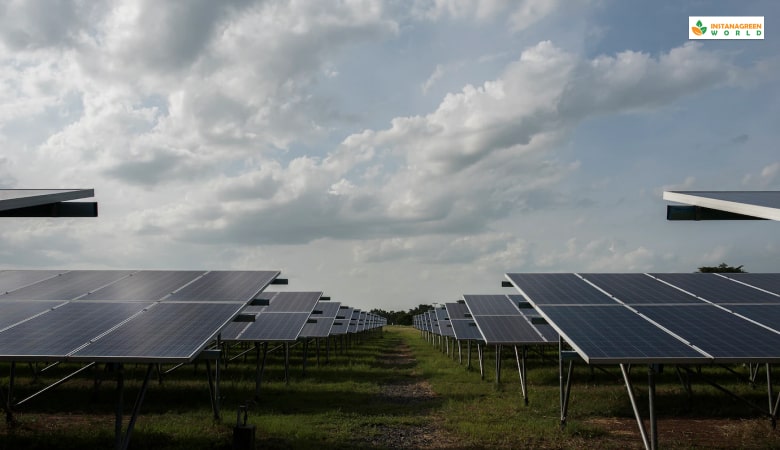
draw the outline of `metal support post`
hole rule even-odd
[[[128,425],[127,429],[122,440],[121,450],[125,450],[128,448],[131,436],[140,408],[145,396],[153,368],[154,364],[149,364],[147,370],[142,386],[138,394],[132,410],[131,416]]]
[[[495,345],[495,383],[497,388],[500,384],[501,366],[501,355],[502,345]]]
[[[13,394],[15,378],[15,372],[16,364],[13,360],[10,365],[9,381],[8,390],[5,409],[6,409],[6,422],[10,425],[14,423],[14,419],[12,410],[13,398],[14,398]]]
[[[656,450],[658,447],[658,435],[655,408],[655,394],[656,390],[655,377],[656,366],[652,365],[648,365],[648,404],[650,424],[650,442],[652,450]]]
[[[471,340],[467,340],[467,369],[471,369],[472,368],[471,361],[472,351]]]
[[[771,363],[766,363],[767,381],[767,385],[769,408],[769,413],[771,421],[772,428],[775,429],[777,421],[775,412],[776,412],[773,402],[773,391],[771,371]]]
[[[289,385],[289,343],[285,343],[284,346],[285,353],[284,358],[284,367],[285,381],[286,385]]]
[[[477,343],[477,347],[478,355],[480,370],[481,379],[484,380],[484,361],[482,348],[480,343]]]
[[[522,351],[518,351],[518,347],[514,345],[514,349],[516,357],[521,385],[521,392],[524,399],[524,404],[527,406],[529,402],[528,397],[526,379],[526,363],[527,351],[526,346],[522,346]]]
[[[115,412],[115,448],[118,450],[122,450],[122,431],[123,421],[122,417],[123,411],[123,401],[124,386],[123,369],[122,364],[116,364],[117,376],[117,384],[116,388],[117,398],[117,402]]]
[[[459,340],[457,341],[458,353],[458,361],[459,365],[462,365],[462,348],[461,341]]]
[[[649,450],[652,449],[650,441],[648,439],[647,433],[638,408],[627,368],[624,364],[620,364],[621,370],[628,393],[629,397],[637,423],[645,448]]]
[[[255,345],[257,349],[256,368],[256,376],[255,399],[258,402],[260,398],[260,391],[263,377],[267,354],[268,346],[268,342],[262,342],[262,362],[259,361],[260,359],[259,355],[260,351],[259,347],[257,347],[257,342]]]

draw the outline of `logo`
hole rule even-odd
[[[765,35],[764,16],[689,16],[689,39],[706,40],[712,39],[725,40],[763,40]]]

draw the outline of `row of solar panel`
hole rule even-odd
[[[592,363],[631,363],[648,362],[657,363],[762,362],[773,363],[780,362],[780,274],[506,274],[510,281],[585,360]]]
[[[443,336],[452,337],[458,340],[467,340],[480,341],[490,345],[533,345],[557,342],[558,338],[557,334],[548,324],[536,323],[534,310],[529,308],[521,308],[526,302],[519,296],[495,295],[463,295],[463,303],[446,303],[443,308],[437,308],[414,317],[414,326],[419,329]]]
[[[322,293],[280,293],[259,295],[280,273],[272,271],[60,271],[4,270],[0,274],[0,335],[0,361],[44,360],[168,362],[192,361],[222,330],[238,326],[247,334],[239,340],[283,340],[301,337],[322,337],[333,334],[361,331],[386,324],[383,318],[350,308],[344,312],[338,303],[318,302]],[[233,319],[244,310],[248,302],[262,303],[267,300],[268,319],[245,323],[232,323]]]

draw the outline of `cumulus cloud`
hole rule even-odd
[[[510,29],[514,31],[520,31],[527,28],[559,8],[561,3],[557,0],[484,0],[480,1],[468,0],[417,0],[414,5],[413,14],[420,19],[437,20],[444,18],[450,18],[458,20],[475,18],[480,21],[485,21],[503,15],[507,16]]]
[[[743,177],[742,182],[743,186],[754,189],[771,190],[780,188],[780,162],[775,162],[762,168],[760,172],[756,174],[747,174]]]

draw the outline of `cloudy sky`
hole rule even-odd
[[[360,308],[407,309],[421,303],[451,301],[465,293],[501,293],[500,282],[507,271],[690,271],[724,262],[755,272],[780,270],[780,229],[776,222],[666,222],[664,189],[780,189],[780,46],[772,30],[780,11],[777,1],[481,0],[317,0],[154,1],[10,0],[0,5],[0,188],[94,188],[100,207],[99,219],[4,219],[0,225],[0,268],[280,269],[294,290],[323,290],[334,299]],[[688,41],[688,15],[764,15],[769,29],[763,41]]]

